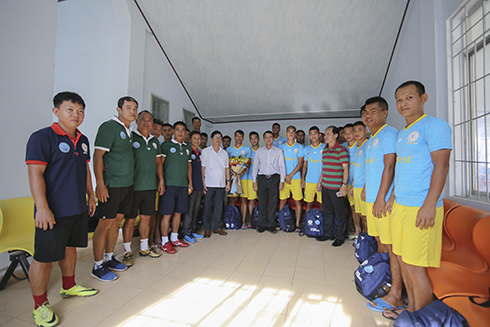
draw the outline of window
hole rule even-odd
[[[192,123],[192,118],[196,116],[195,115],[193,112],[189,111],[184,108],[183,111],[183,121],[186,125],[188,129],[192,131],[193,130]]]
[[[154,117],[155,118],[161,119],[164,123],[168,123],[169,117],[169,102],[162,99],[152,94],[151,110]]]
[[[452,80],[450,84],[451,90],[449,103],[454,103],[449,115],[453,125],[454,151],[454,169],[451,173],[450,192],[452,196],[468,198],[483,202],[490,202],[490,59],[490,0],[472,0],[466,2],[450,19],[449,24],[451,35],[451,43],[448,48],[452,61]]]

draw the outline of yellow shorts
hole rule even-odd
[[[247,197],[248,200],[253,200],[257,199],[257,192],[253,190],[253,180],[242,180],[242,184],[244,189],[244,193],[243,197]],[[245,190],[245,189],[247,189],[246,193]]]
[[[392,244],[391,221],[391,217],[392,215],[388,212],[386,212],[386,216],[379,218],[374,217],[373,212],[372,214],[373,208],[373,203],[366,202],[367,218],[367,222],[368,234],[374,237],[379,236],[381,243],[386,244]]]
[[[350,206],[354,206],[355,205],[354,198],[355,197],[351,197],[349,193],[350,188],[351,190],[351,185],[347,185],[347,198],[349,202]]]
[[[362,188],[354,188],[354,198],[355,208],[355,212],[362,215],[363,216],[367,216],[366,203],[366,202],[361,200],[361,196]]]
[[[315,198],[315,193],[316,195],[316,199],[321,205],[322,201],[322,198],[321,191],[319,192],[316,191],[316,187],[317,183],[305,183],[304,196],[304,201],[310,203],[314,202]]]
[[[434,226],[427,229],[421,229],[415,226],[417,215],[420,207],[411,207],[400,205],[395,202],[393,206],[392,217],[393,252],[397,255],[401,256],[404,262],[411,265],[425,267],[440,267],[442,244],[442,234],[444,210],[442,206],[436,208],[435,222]]]
[[[289,198],[290,197],[290,193],[292,193],[293,199],[297,201],[302,200],[303,198],[302,190],[301,185],[301,179],[291,180],[291,184],[286,184],[288,183],[284,182],[284,187],[282,191],[280,191],[279,198],[280,196],[280,200],[285,200]]]

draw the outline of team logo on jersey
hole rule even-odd
[[[59,147],[60,151],[64,153],[68,153],[70,151],[70,147],[67,143],[63,142],[62,141],[59,145]]]
[[[280,145],[284,142],[281,141],[279,141],[278,144]]]
[[[156,151],[157,148],[157,144],[155,143],[153,143],[153,146]]]
[[[176,151],[176,149],[172,147],[171,149],[170,147],[170,151],[171,153],[175,153]]]
[[[126,139],[126,133],[122,131],[120,132],[120,136],[123,140]]]
[[[407,138],[409,142],[414,142],[418,139],[419,135],[418,131],[414,131],[410,133]]]
[[[306,154],[308,157],[310,155],[310,151],[307,151]]]
[[[298,148],[294,149],[294,153],[298,153],[298,149],[296,149]]]
[[[372,145],[373,143],[373,146],[376,146],[379,142],[379,138],[377,138],[373,141]]]
[[[140,143],[138,142],[134,142],[133,145],[134,148],[138,149],[140,147]]]
[[[242,155],[245,154],[245,150],[242,150],[241,153]]]
[[[189,155],[189,149],[186,149],[186,155]]]
[[[192,160],[195,160],[196,159],[196,155],[194,154],[191,155]]]
[[[83,144],[82,142],[81,147],[83,151],[83,154],[87,154],[88,150],[88,146],[84,143]]]
[[[364,150],[359,150],[358,154],[359,156],[362,155],[363,151]]]

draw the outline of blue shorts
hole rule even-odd
[[[163,215],[171,215],[174,213],[178,213],[182,214],[187,212],[188,208],[188,187],[171,186],[167,186],[164,194],[160,197],[159,204],[159,208],[158,212]]]

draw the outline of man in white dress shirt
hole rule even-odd
[[[202,150],[201,160],[203,184],[204,202],[203,224],[204,226],[204,238],[210,238],[211,230],[213,226],[213,233],[221,235],[227,235],[227,233],[220,228],[220,223],[223,206],[223,199],[225,192],[228,192],[230,188],[230,180],[229,157],[227,152],[220,147],[222,139],[222,134],[218,131],[214,131],[211,135],[212,146]],[[212,212],[214,212],[214,227],[211,218]]]
[[[261,233],[267,230],[272,233],[276,233],[275,224],[276,209],[277,205],[278,192],[284,188],[284,182],[286,175],[284,156],[283,151],[273,145],[274,135],[271,131],[266,131],[263,135],[266,146],[260,148],[256,151],[252,175],[253,185],[253,189],[258,192],[259,204],[259,219],[257,231]],[[267,198],[269,198],[268,206],[267,205]],[[267,206],[268,208],[268,215],[267,212]]]

